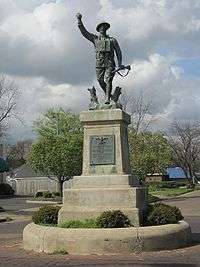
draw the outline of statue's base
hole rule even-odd
[[[130,121],[130,116],[118,108],[113,110],[98,110],[81,112],[80,119],[84,126],[83,168],[82,176],[74,177],[71,189],[64,190],[63,206],[59,213],[59,222],[74,219],[78,219],[95,218],[103,212],[107,210],[120,210],[126,214],[135,226],[140,225],[142,218],[142,214],[146,207],[146,189],[140,186],[137,178],[132,175],[130,170],[128,144],[128,132],[127,128]]]
[[[72,188],[64,190],[63,206],[59,212],[59,223],[63,222],[67,220],[78,220],[90,218],[95,218],[100,215],[103,211],[110,210],[120,210],[129,217],[134,226],[140,226],[142,219],[142,214],[146,207],[146,189],[138,186],[134,186],[137,182],[135,178],[130,175],[109,175],[107,176],[104,175],[100,176],[85,176],[75,177],[73,183]]]
[[[122,111],[122,105],[119,103],[117,103],[111,100],[109,104],[103,103],[91,103],[89,106],[89,110],[100,110],[115,109],[121,109]]]

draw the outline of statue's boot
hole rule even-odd
[[[106,86],[106,97],[105,104],[110,104],[111,94],[112,88],[112,84],[110,83],[109,82]]]
[[[104,80],[98,80],[99,84],[101,88],[104,92],[106,95],[106,82],[105,84]]]

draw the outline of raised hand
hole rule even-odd
[[[77,12],[76,16],[78,20],[81,20],[82,18],[82,14],[78,13]]]

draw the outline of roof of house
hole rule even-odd
[[[45,176],[40,173],[35,171],[31,166],[26,163],[27,164],[24,164],[18,168],[17,168],[12,171],[12,177],[19,178],[27,178],[37,177],[41,177]]]
[[[169,176],[170,179],[186,179],[186,176],[182,168],[180,167],[170,167],[172,168],[168,168],[167,167],[166,172]]]

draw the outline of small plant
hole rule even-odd
[[[174,206],[170,206],[162,203],[155,203],[157,204],[149,205],[149,206],[145,214],[144,215],[143,225],[160,225],[177,223],[179,221],[183,219],[183,217],[179,209],[178,208]]]
[[[54,255],[60,254],[58,255],[65,255],[69,253],[65,250],[63,249],[60,250],[57,250],[52,253],[49,254]]]
[[[37,191],[35,195],[35,198],[43,197],[44,192],[42,191]]]
[[[112,211],[106,211],[102,213],[99,217],[97,217],[96,223],[99,228],[119,228],[128,227],[132,226],[130,221],[126,215],[119,210],[114,210]]]
[[[12,187],[8,184],[7,183],[4,183],[0,184],[0,195],[14,195],[14,191]]]
[[[46,205],[42,207],[37,211],[33,213],[32,219],[35,224],[48,224],[57,225],[58,218],[58,214],[60,207],[56,206],[54,206]]]
[[[52,192],[53,196],[56,197],[61,197],[61,193],[59,192]]]
[[[96,219],[94,219],[90,218],[92,219],[78,220],[72,220],[66,221],[58,225],[58,227],[65,228],[97,228],[96,221]]]
[[[53,196],[51,192],[47,191],[48,192],[44,192],[43,195],[44,198],[53,198]]]

